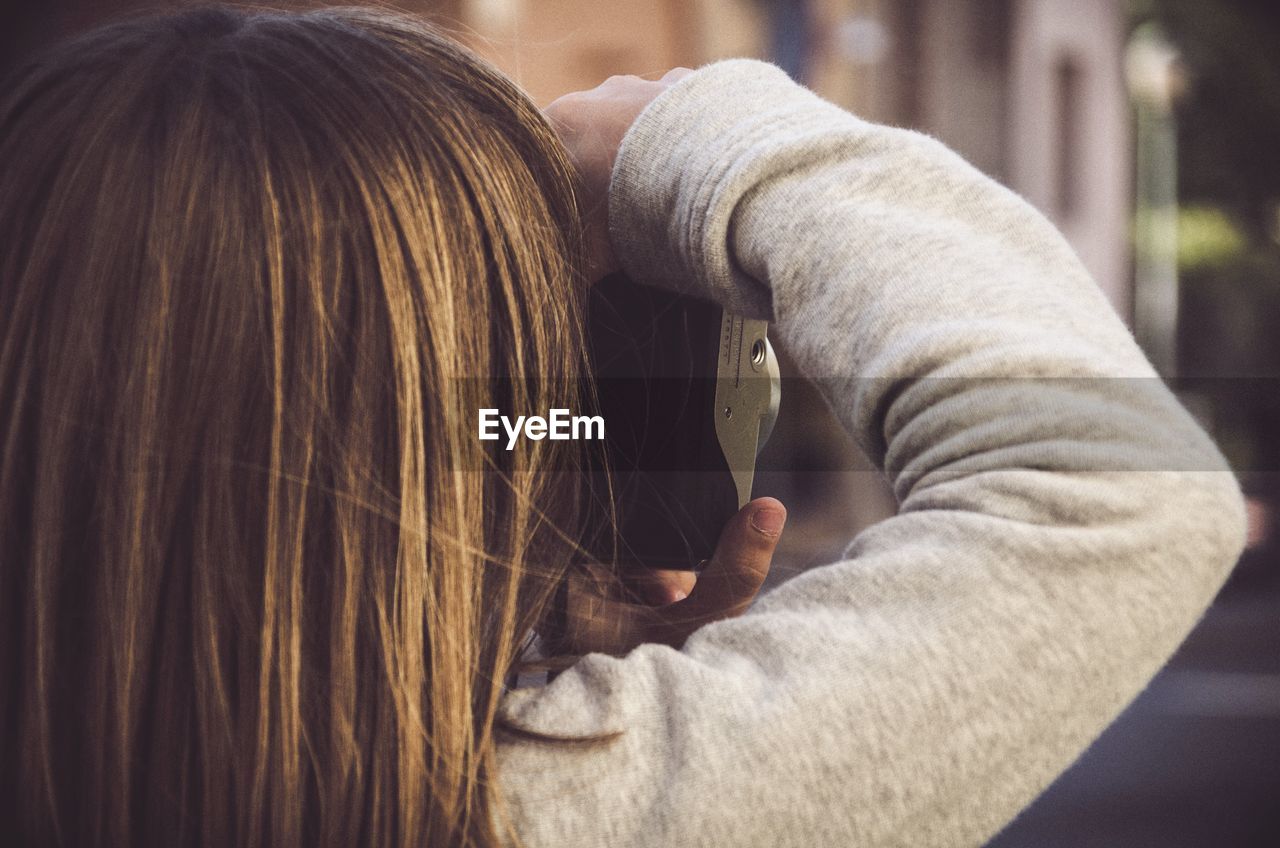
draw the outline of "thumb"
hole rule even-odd
[[[699,627],[713,621],[739,615],[747,609],[758,593],[768,574],[774,552],[786,519],[786,511],[781,502],[772,498],[759,498],[747,504],[724,527],[712,559],[700,575],[688,598],[665,608],[670,614],[666,621],[670,629],[666,641],[678,643]]]

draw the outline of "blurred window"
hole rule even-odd
[[[901,0],[893,6],[894,12],[893,26],[897,33],[892,42],[900,52],[897,64],[897,101],[896,108],[899,124],[910,127],[920,127],[923,119],[923,94],[921,88],[922,65],[924,53],[922,46],[924,15],[924,0]]]
[[[970,28],[972,49],[977,63],[989,69],[1004,73],[1008,67],[1012,20],[1012,0],[977,0],[969,6],[973,17]]]
[[[1059,222],[1076,218],[1081,206],[1081,185],[1080,160],[1082,139],[1080,133],[1084,109],[1083,88],[1084,70],[1079,60],[1070,54],[1059,58],[1054,69],[1054,91],[1056,111],[1056,184],[1054,209]]]

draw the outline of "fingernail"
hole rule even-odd
[[[687,593],[682,590],[677,589],[673,592],[672,599],[672,603],[678,602],[684,600],[688,597]]]
[[[751,526],[763,535],[774,537],[778,536],[783,528],[786,516],[785,512],[775,508],[765,507],[757,510],[753,513],[750,519]]]

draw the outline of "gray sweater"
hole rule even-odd
[[[634,278],[712,297],[733,310],[775,320],[774,333],[823,392],[852,437],[887,472],[900,504],[899,514],[859,534],[841,561],[805,572],[763,596],[747,614],[701,628],[681,650],[645,644],[623,658],[590,654],[546,687],[514,691],[503,704],[506,717],[529,728],[558,735],[625,731],[617,741],[591,748],[508,741],[499,750],[499,780],[520,837],[527,846],[967,846],[985,842],[1063,771],[1154,675],[1201,615],[1241,550],[1244,521],[1238,486],[1214,446],[1166,390],[1061,235],[1030,206],[925,135],[866,123],[800,88],[770,64],[737,59],[699,69],[654,100],[623,139],[610,190],[610,227],[621,261]]]

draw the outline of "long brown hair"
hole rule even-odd
[[[111,25],[30,62],[8,81],[0,108],[0,622],[1,826],[29,844],[490,845],[506,838],[494,789],[495,714],[506,678],[571,557],[575,495],[568,441],[495,452],[476,438],[477,407],[497,403],[523,411],[570,407],[583,369],[577,220],[567,160],[546,120],[509,80],[419,21],[374,11],[329,10],[299,14],[203,9]],[[487,377],[511,377],[496,399]]]

